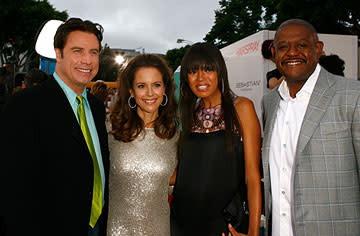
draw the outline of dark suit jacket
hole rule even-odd
[[[36,87],[24,90],[15,95],[5,107],[0,126],[0,235],[39,235],[86,236],[88,231],[92,198],[93,176],[93,166],[91,157],[81,130],[73,111],[63,91],[53,78]],[[107,134],[105,126],[105,109],[102,103],[89,93],[88,98],[99,137],[106,178],[104,210],[100,219],[102,235],[105,235],[107,214],[109,157]]]

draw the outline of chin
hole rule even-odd
[[[152,107],[141,106],[139,107],[143,112],[147,113],[151,113],[149,114],[155,113],[159,111],[159,106],[155,107],[156,106]]]
[[[308,77],[306,76],[298,76],[300,75],[294,76],[290,75],[286,76],[285,74],[286,81],[289,82],[303,82],[307,81]]]
[[[201,98],[206,98],[212,95],[212,93],[208,92],[196,92],[198,93],[194,93],[196,97]]]

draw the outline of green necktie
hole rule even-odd
[[[93,229],[102,211],[102,187],[101,176],[95,150],[91,136],[89,128],[88,128],[82,96],[77,96],[76,99],[79,104],[77,110],[80,126],[88,147],[90,153],[92,158],[94,170],[93,196],[92,201],[91,214],[89,224]]]

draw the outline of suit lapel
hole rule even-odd
[[[311,96],[304,118],[301,128],[298,140],[296,155],[297,157],[303,151],[306,145],[309,141],[320,122],[332,100],[336,90],[332,87],[335,83],[335,78],[331,77],[331,75],[323,69],[321,69],[319,76]]]
[[[82,133],[80,126],[78,122],[70,104],[64,92],[60,86],[56,81],[55,78],[52,77],[47,85],[48,86],[48,90],[47,91],[52,94],[51,95],[49,94],[48,98],[52,97],[53,107],[57,109],[57,113],[55,114],[62,114],[61,116],[61,120],[60,122],[64,124],[62,126],[66,129],[67,127],[71,127],[71,134],[74,139],[84,148],[88,151],[87,145]]]
[[[269,160],[269,154],[272,134],[278,108],[280,101],[280,96],[277,89],[264,96],[263,107],[263,119],[264,135],[262,153],[262,157],[264,177],[264,185],[265,209],[265,213],[267,220],[269,230],[271,226],[271,211],[272,207],[271,194],[271,190]]]
[[[273,91],[264,99],[268,100],[264,102],[264,108],[265,110],[263,120],[264,118],[264,138],[263,142],[264,152],[265,152],[263,157],[265,162],[267,163],[268,161],[269,155],[268,155],[270,147],[271,137],[273,130],[274,124],[276,117],[277,112],[280,101],[280,97],[277,90]]]

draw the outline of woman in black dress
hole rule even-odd
[[[245,183],[246,185],[249,208],[249,222],[248,235],[259,235],[259,227],[261,211],[261,196],[259,164],[260,160],[260,128],[253,104],[249,99],[242,97],[236,97],[229,88],[225,63],[220,51],[213,45],[206,43],[196,43],[189,49],[182,60],[180,78],[181,78],[180,99],[182,124],[183,130],[181,134],[179,145],[179,162],[171,209],[171,228],[172,236],[187,236],[192,235],[219,236],[229,228],[232,235],[242,235],[225,222],[222,211],[242,188]]]

